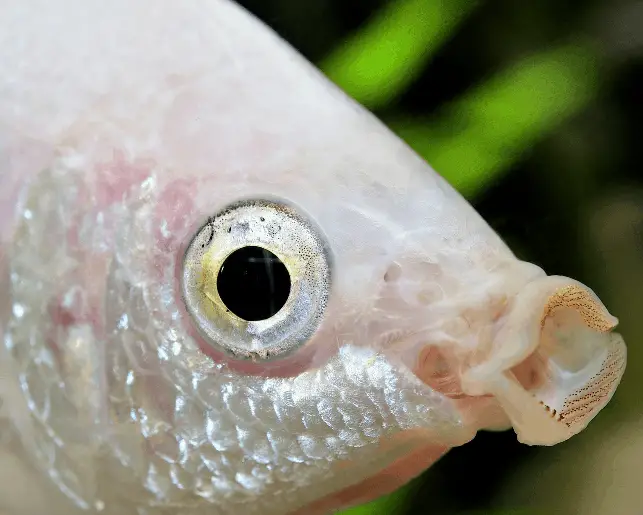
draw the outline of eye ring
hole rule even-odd
[[[259,361],[279,359],[291,354],[309,341],[321,323],[330,292],[332,273],[330,252],[326,240],[318,227],[292,205],[276,200],[251,199],[235,202],[207,219],[193,237],[183,256],[181,279],[182,296],[187,311],[200,335],[215,349],[237,359]],[[246,320],[229,308],[223,300],[219,288],[222,268],[231,255],[254,247],[263,249],[277,258],[285,267],[290,278],[290,291],[282,307],[268,318],[257,320]]]

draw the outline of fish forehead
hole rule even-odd
[[[99,3],[65,1],[54,7],[44,4],[36,9],[10,8],[3,33],[9,42],[16,39],[25,45],[6,45],[4,59],[3,118],[17,130],[25,128],[29,135],[73,139],[76,125],[99,125],[99,136],[109,136],[109,124],[129,139],[121,145],[136,145],[141,152],[152,146],[170,167],[180,156],[182,168],[193,166],[212,172],[212,166],[244,172],[244,156],[263,150],[262,161],[279,160],[282,153],[288,153],[288,167],[265,165],[264,174],[293,173],[313,178],[338,172],[324,162],[324,175],[311,158],[338,153],[337,142],[352,134],[350,142],[338,148],[347,160],[361,152],[350,147],[362,135],[349,126],[364,128],[365,115],[340,94],[327,87],[318,74],[280,40],[238,8],[224,1],[190,1],[180,4],[141,2],[133,4],[117,1],[106,8]],[[384,132],[380,126],[369,126],[371,151],[392,159],[376,147]],[[409,172],[400,167],[399,174],[380,173],[379,181],[407,181]],[[338,123],[349,109],[356,114]],[[349,161],[339,172],[352,172]],[[375,176],[386,164],[369,174]],[[341,132],[332,135],[329,127]]]
[[[4,8],[0,112],[6,130],[57,148],[68,146],[89,156],[90,162],[107,157],[115,147],[135,156],[149,156],[173,173],[201,178],[216,176],[219,183],[238,183],[240,178],[259,176],[330,225],[342,204],[364,216],[393,221],[397,231],[423,228],[429,223],[461,238],[482,232],[490,245],[503,246],[461,197],[387,129],[333,86],[272,32],[235,5],[223,0],[189,0],[181,3],[119,0],[107,3],[69,0],[53,3],[33,1],[25,2],[9,1]]]

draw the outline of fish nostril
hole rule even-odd
[[[395,282],[402,276],[402,271],[401,266],[395,262],[389,266],[384,275],[384,282]]]
[[[291,281],[289,273],[283,262],[274,254],[266,249],[256,246],[246,246],[235,251],[226,258],[219,271],[217,279],[217,287],[220,298],[228,310],[240,318],[249,321],[265,320],[273,316],[285,305],[291,290]]]

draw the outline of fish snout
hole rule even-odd
[[[553,445],[568,439],[583,430],[610,400],[620,381],[626,365],[626,348],[622,337],[612,331],[618,321],[609,312],[593,291],[579,282],[563,277],[552,276],[538,279],[527,285],[509,306],[489,352],[473,366],[464,371],[461,377],[463,390],[470,395],[492,394],[509,417],[520,442],[533,445]]]

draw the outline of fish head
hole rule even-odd
[[[0,390],[6,422],[20,456],[57,491],[42,501],[54,515],[74,509],[108,513],[285,513],[315,509],[322,512],[379,495],[422,471],[451,447],[468,442],[479,429],[514,428],[526,443],[553,444],[580,430],[607,401],[621,376],[625,358],[621,340],[608,331],[615,323],[589,289],[566,278],[550,278],[537,266],[519,261],[465,200],[374,117],[344,95],[278,37],[237,6],[222,0],[192,0],[181,3],[65,0],[54,4],[34,0],[10,3],[0,25],[7,41],[2,54],[0,153],[7,166],[1,205]]]

